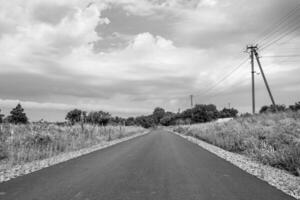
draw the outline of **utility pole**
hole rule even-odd
[[[251,66],[252,84],[252,111],[254,115],[255,113],[255,81],[254,77],[255,73],[254,66],[254,57],[255,57],[261,73],[266,87],[270,98],[275,110],[277,110],[276,107],[276,106],[271,90],[268,83],[262,67],[261,64],[257,50],[259,50],[258,49],[257,45],[253,46],[247,46],[247,50],[248,52],[250,51]]]
[[[191,108],[193,108],[193,95],[190,95]]]
[[[191,107],[191,124],[193,119],[194,118],[193,109],[193,95],[190,95]]]
[[[251,70],[252,86],[252,113],[255,114],[255,79],[254,74],[255,76],[254,72],[255,74],[254,67],[254,51],[259,47],[255,46],[247,46],[247,51],[251,50],[250,51],[251,66]]]
[[[254,53],[254,54],[256,58],[256,60],[260,69],[260,71],[262,75],[264,82],[268,92],[269,96],[274,107],[275,111],[277,110],[275,102],[270,88],[266,78],[263,70],[261,64],[258,53],[257,52],[255,48]]]

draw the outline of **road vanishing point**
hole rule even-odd
[[[163,130],[155,130],[148,134],[74,159],[11,180],[0,184],[0,200],[7,200],[290,200],[294,199],[273,187],[224,160],[194,144],[178,136]]]

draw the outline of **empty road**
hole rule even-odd
[[[264,182],[210,153],[196,145],[166,131],[158,130],[151,133],[87,155],[23,176],[4,183],[0,184],[0,199],[11,200],[149,200],[247,200],[291,200],[294,199]]]

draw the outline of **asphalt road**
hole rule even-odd
[[[145,200],[149,199],[154,200],[195,200],[289,200],[293,199],[282,192],[270,186],[266,183],[246,173],[238,168],[210,153],[196,145],[185,140],[180,137],[164,131],[154,131],[148,135],[136,138],[102,150],[41,170],[31,174],[20,177],[4,183],[0,184],[0,199],[11,200],[105,200]]]

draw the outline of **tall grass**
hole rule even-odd
[[[274,114],[275,113],[264,114],[247,117],[240,117],[224,123],[211,123],[177,127],[176,126],[175,131],[198,138],[229,151],[244,154],[253,158],[265,164],[282,169],[286,170],[295,175],[300,176],[300,112],[283,112]]]
[[[0,127],[0,163],[12,166],[15,165],[51,157],[61,153],[74,151],[102,143],[106,141],[114,140],[119,138],[131,136],[132,135],[143,130],[142,128],[138,127],[106,126],[108,127],[85,125],[82,128],[80,125],[68,126],[59,126],[50,124],[34,124],[22,125],[2,124]]]

